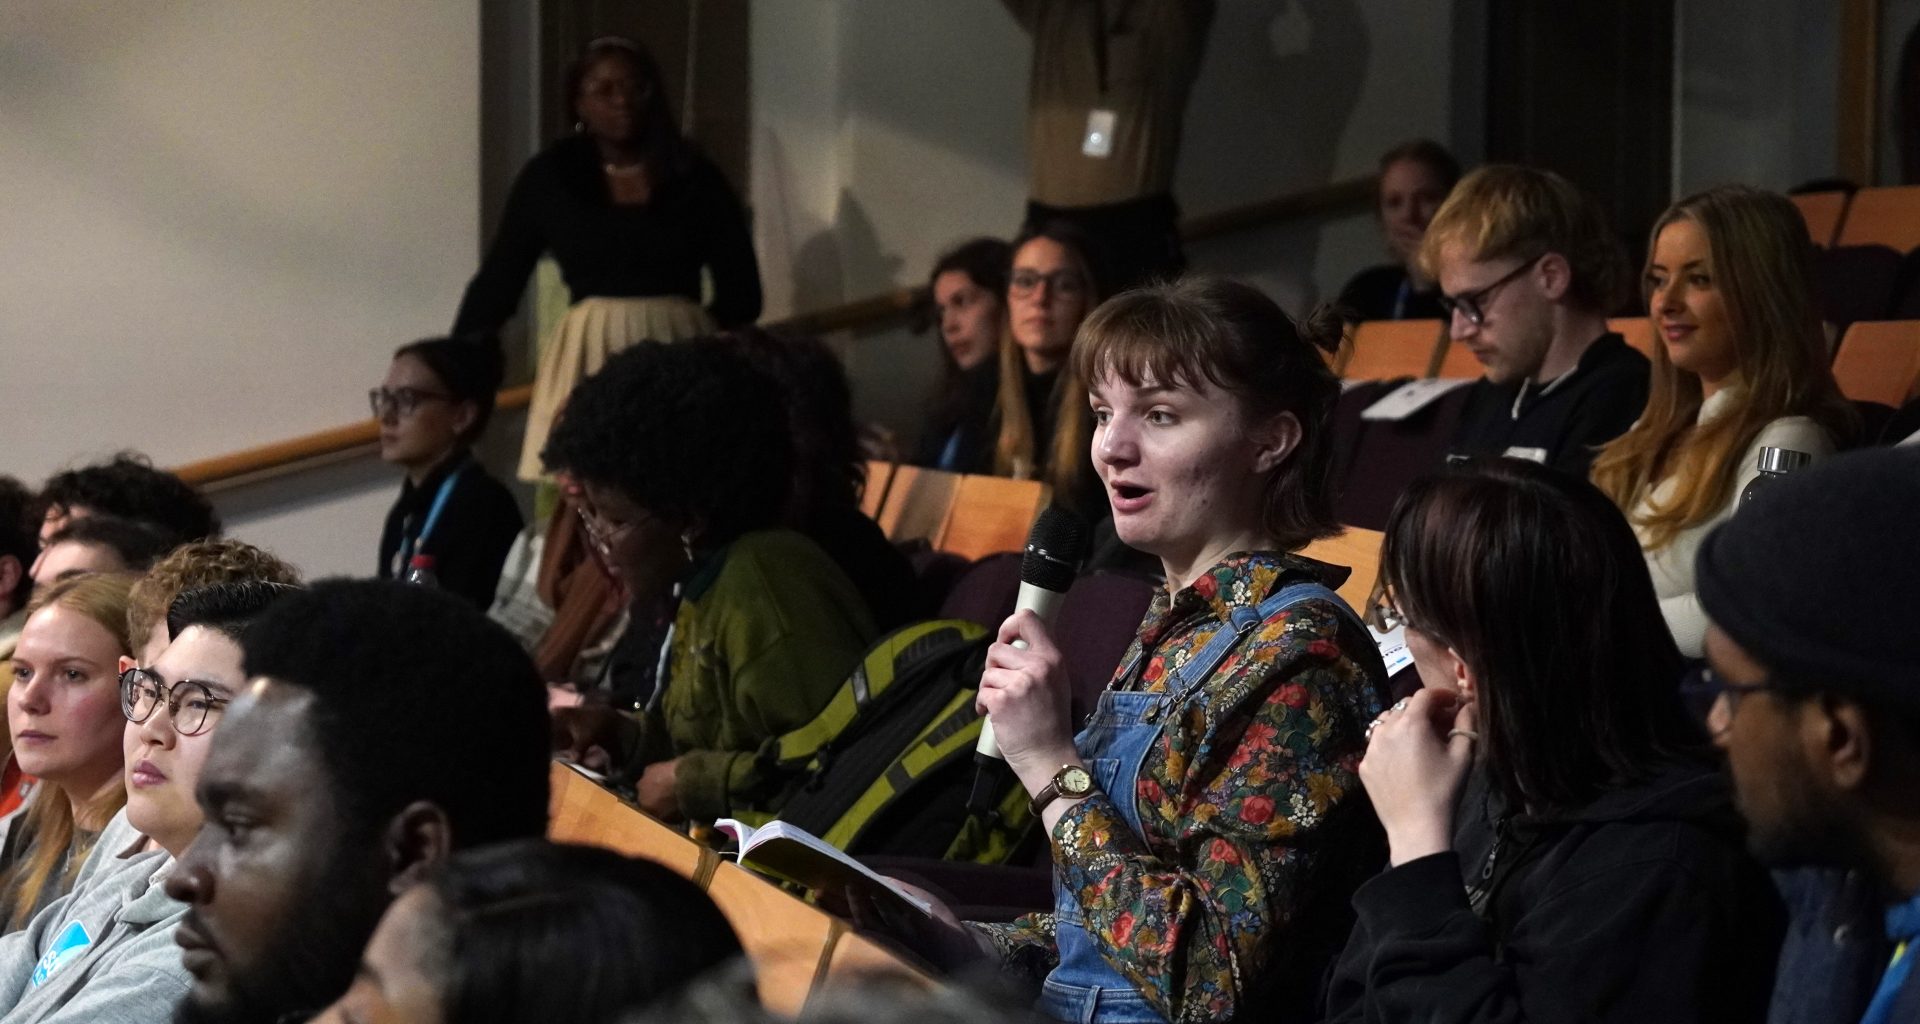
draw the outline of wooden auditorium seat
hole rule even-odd
[[[1652,322],[1649,317],[1627,317],[1610,319],[1607,324],[1610,330],[1621,335],[1629,346],[1652,359],[1657,341]]]
[[[1833,245],[1840,231],[1848,213],[1849,193],[1835,191],[1795,195],[1788,197],[1799,210],[1806,224],[1814,245],[1823,247]]]
[[[994,553],[1024,550],[1032,524],[1050,500],[1050,488],[1040,481],[1011,479],[984,475],[965,475],[958,481],[946,518],[932,543],[935,549],[969,559],[978,559]]]
[[[1854,323],[1843,337],[1832,366],[1833,374],[1843,394],[1850,399],[1877,403],[1897,409],[1920,392],[1920,321],[1863,321]]]
[[[562,763],[552,766],[549,837],[552,841],[598,846],[658,861],[704,888],[734,927],[754,968],[760,999],[769,1010],[788,1017],[798,1014],[812,997],[829,986],[876,975],[930,985],[931,979],[873,942],[852,933],[845,922],[803,902],[770,883],[722,859],[717,853],[654,819]]]
[[[892,473],[883,504],[875,518],[885,535],[894,542],[924,540],[930,543],[938,536],[945,524],[961,479],[960,474],[900,464]]]
[[[1383,534],[1377,531],[1348,526],[1341,534],[1308,544],[1300,553],[1306,557],[1352,569],[1351,575],[1336,591],[1356,611],[1365,616],[1369,608],[1369,602],[1379,574],[1379,559]]]
[[[1427,375],[1433,354],[1446,329],[1443,320],[1362,321],[1352,331],[1352,353],[1339,368],[1342,377],[1349,380],[1386,380]]]
[[[1920,185],[1861,189],[1856,192],[1846,210],[1845,219],[1833,241],[1836,246],[1885,245],[1903,254],[1920,247]]]

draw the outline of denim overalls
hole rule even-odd
[[[1075,737],[1075,747],[1086,761],[1098,789],[1109,796],[1129,828],[1144,838],[1136,786],[1142,764],[1168,720],[1179,720],[1188,705],[1213,698],[1207,685],[1219,663],[1260,624],[1293,604],[1314,599],[1330,601],[1350,619],[1359,620],[1335,593],[1318,582],[1306,581],[1286,585],[1253,608],[1232,608],[1229,622],[1168,678],[1165,690],[1158,693],[1104,691],[1085,729]],[[1074,1024],[1166,1024],[1147,998],[1100,954],[1100,940],[1087,932],[1077,895],[1061,884],[1057,871],[1054,886],[1058,964],[1045,979],[1038,1009],[1049,1017]],[[1117,678],[1130,680],[1146,653],[1143,649],[1125,664]]]

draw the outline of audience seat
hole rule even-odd
[[[885,502],[897,467],[895,463],[879,460],[867,460],[866,465],[866,477],[862,493],[861,505],[863,513],[877,521]]]
[[[1878,188],[1864,188],[1854,194],[1834,243],[1839,246],[1883,245],[1902,253],[1920,248],[1920,185]]]
[[[975,559],[1002,552],[1023,550],[1034,521],[1050,500],[1050,488],[1040,481],[1011,479],[984,475],[965,475],[958,480],[947,515],[933,543],[934,548],[966,558]]]
[[[1415,414],[1398,422],[1360,422],[1343,474],[1335,479],[1335,511],[1341,522],[1369,529],[1381,529],[1401,492],[1415,477],[1440,469],[1471,388],[1462,387],[1445,394]]]
[[[1652,360],[1657,340],[1651,319],[1643,316],[1610,319],[1607,324],[1610,330],[1621,335],[1628,345]]]
[[[1799,209],[1806,222],[1811,239],[1816,246],[1826,247],[1833,244],[1845,220],[1850,197],[1849,193],[1836,191],[1795,195],[1788,197]]]
[[[945,524],[961,474],[901,464],[892,471],[883,504],[875,518],[885,535],[896,543],[922,539],[931,544]]]
[[[1844,331],[1851,323],[1886,319],[1894,304],[1896,289],[1905,263],[1901,254],[1883,244],[1839,246],[1816,253],[1815,264],[1816,290],[1822,318]]]
[[[1073,714],[1076,722],[1093,709],[1126,652],[1160,586],[1154,580],[1129,572],[1099,571],[1078,577],[1058,608],[1052,633],[1063,654],[1073,698]]]
[[[1364,616],[1368,611],[1379,572],[1379,560],[1383,534],[1375,530],[1349,526],[1341,534],[1310,543],[1300,552],[1303,556],[1350,569],[1351,575],[1336,591],[1351,607]]]
[[[996,630],[1011,613],[1017,600],[1023,555],[1018,552],[1004,552],[983,558],[966,569],[955,582],[940,606],[939,617],[965,619]]]
[[[1854,323],[1843,337],[1833,364],[1834,376],[1843,394],[1850,399],[1877,403],[1897,409],[1916,395],[1916,384],[1920,382],[1920,321],[1863,322]]]
[[[1414,320],[1392,321],[1362,321],[1352,330],[1352,353],[1339,368],[1342,377],[1349,380],[1375,380],[1427,376],[1436,346],[1446,331],[1446,324],[1439,320]]]

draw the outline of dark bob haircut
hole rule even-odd
[[[34,496],[19,480],[8,476],[0,476],[0,557],[12,556],[19,564],[19,578],[13,591],[0,595],[0,610],[23,607],[32,590],[33,582],[28,572],[38,553],[38,522],[33,518]]]
[[[1416,163],[1426,168],[1449,190],[1462,178],[1462,168],[1456,157],[1441,144],[1430,139],[1421,138],[1407,141],[1395,146],[1384,153],[1378,161],[1378,169],[1382,174],[1392,166],[1404,162]]]
[[[1679,690],[1683,661],[1662,615],[1641,548],[1619,508],[1589,482],[1521,459],[1473,459],[1411,484],[1390,515],[1382,548],[1381,577],[1410,627],[1453,650],[1475,672],[1484,763],[1490,783],[1515,807],[1538,813],[1582,807],[1606,789],[1651,778],[1677,761],[1706,756],[1705,736],[1686,711]]]
[[[42,489],[33,518],[38,522],[50,511],[67,511],[81,507],[89,512],[152,523],[174,535],[176,543],[218,537],[221,525],[211,505],[201,494],[174,474],[155,468],[147,457],[137,452],[122,451],[106,462],[65,471],[50,478]]]
[[[601,370],[575,387],[542,455],[549,471],[566,472],[583,481],[613,488],[653,514],[679,519],[700,529],[694,543],[714,548],[750,531],[780,523],[791,487],[792,442],[789,436],[787,402],[769,376],[754,369],[735,346],[704,339],[674,343],[642,342],[610,358]]]
[[[1204,382],[1236,397],[1247,416],[1259,419],[1290,412],[1302,427],[1299,446],[1271,475],[1265,490],[1265,531],[1285,550],[1297,550],[1313,540],[1339,533],[1330,485],[1332,454],[1331,420],[1340,385],[1321,354],[1337,348],[1343,326],[1325,307],[1306,320],[1294,321],[1270,299],[1248,284],[1203,276],[1189,276],[1173,283],[1156,284],[1126,292],[1099,306],[1081,326],[1072,349],[1073,371],[1090,386],[1110,373],[1134,387],[1149,381],[1176,387],[1196,387]]]
[[[657,863],[596,848],[531,839],[465,851],[453,857],[425,883],[432,897],[430,935],[438,931],[437,973],[442,979],[443,1019],[467,1024],[607,1024],[680,992],[685,986],[743,958],[741,944],[725,918],[699,887]]]
[[[483,434],[493,412],[504,374],[504,357],[498,346],[479,339],[459,337],[423,339],[398,347],[393,358],[412,357],[423,363],[455,402],[471,402],[477,408],[474,423],[459,436],[460,443],[471,445]]]
[[[550,741],[544,683],[526,653],[511,636],[470,605],[439,590],[387,581],[335,579],[277,599],[246,628],[241,641],[245,676],[270,678],[310,693],[316,747],[321,751],[320,780],[341,801],[344,841],[356,843],[379,833],[402,809],[417,801],[431,802],[446,814],[456,848],[541,835],[546,827]]]

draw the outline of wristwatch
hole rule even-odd
[[[1047,806],[1061,798],[1077,799],[1087,797],[1093,790],[1093,780],[1087,769],[1078,765],[1065,765],[1058,770],[1048,784],[1030,800],[1030,810],[1037,818]]]

